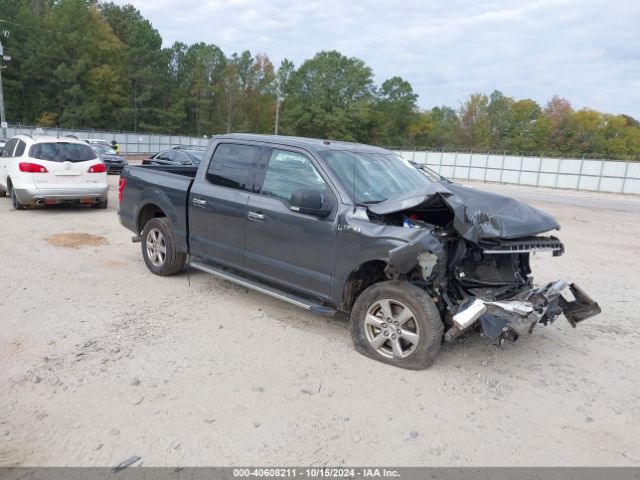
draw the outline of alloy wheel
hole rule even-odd
[[[163,265],[165,261],[167,248],[165,238],[159,229],[153,228],[147,233],[146,240],[146,244],[147,256],[153,265],[159,267]]]
[[[414,352],[419,342],[420,336],[419,325],[411,309],[399,301],[388,299],[382,299],[373,303],[366,313],[365,322],[365,331],[366,337],[372,347],[381,355],[388,358],[402,359],[407,357]]]

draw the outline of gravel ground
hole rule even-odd
[[[144,465],[498,465],[640,465],[640,335],[638,331],[640,198],[487,185],[480,188],[511,194],[545,209],[559,218],[567,251],[563,257],[535,256],[532,263],[538,283],[568,276],[584,287],[600,304],[604,312],[574,329],[563,319],[515,343],[496,348],[475,335],[443,348],[432,368],[417,372],[401,370],[370,360],[354,352],[346,322],[323,318],[196,271],[165,279],[150,274],[142,261],[139,245],[130,243],[131,233],[120,226],[116,214],[116,177],[111,177],[111,205],[106,211],[83,208],[52,208],[11,212],[8,198],[0,199],[1,248],[0,317],[0,465],[44,466],[111,466],[133,455],[141,455]]]

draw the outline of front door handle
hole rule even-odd
[[[248,219],[251,220],[261,221],[264,220],[264,215],[260,213],[251,211],[249,212],[248,213]]]
[[[206,206],[207,203],[206,200],[204,200],[197,198],[193,198],[192,200],[192,204],[195,206],[202,207]]]

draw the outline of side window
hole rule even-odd
[[[185,153],[183,152],[175,152],[175,157],[173,161],[178,164],[190,163],[189,159]]]
[[[252,187],[252,174],[259,151],[259,147],[250,145],[230,144],[220,144],[216,149],[207,172],[207,177],[208,181],[216,185],[242,190],[250,191]]]
[[[8,157],[12,156],[12,153],[16,144],[18,140],[16,139],[10,139],[4,147],[0,155],[0,156],[4,157]]]
[[[171,161],[173,158],[173,152],[169,151],[165,151],[158,154],[155,158],[161,160],[167,161]]]
[[[13,156],[16,157],[21,157],[24,153],[26,146],[25,142],[19,140],[15,151]]]
[[[260,193],[264,195],[277,198],[289,202],[293,193],[297,190],[305,190],[318,191],[323,201],[326,191],[326,184],[314,166],[310,159],[303,155],[298,153],[274,149],[271,155],[266,171],[262,187]]]

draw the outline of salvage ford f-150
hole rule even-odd
[[[125,166],[119,184],[120,222],[135,233],[134,241],[141,241],[143,259],[153,274],[176,275],[189,262],[190,266],[271,295],[321,314],[350,313],[353,342],[358,350],[369,357],[407,369],[423,369],[434,359],[443,340],[450,341],[474,329],[498,344],[531,332],[538,323],[547,325],[563,314],[573,326],[601,310],[576,284],[561,280],[534,287],[529,264],[530,253],[546,251],[557,257],[564,252],[564,246],[555,236],[539,236],[560,228],[554,218],[519,201],[455,184],[386,150],[360,144],[290,137],[237,134],[214,137],[198,167]]]

